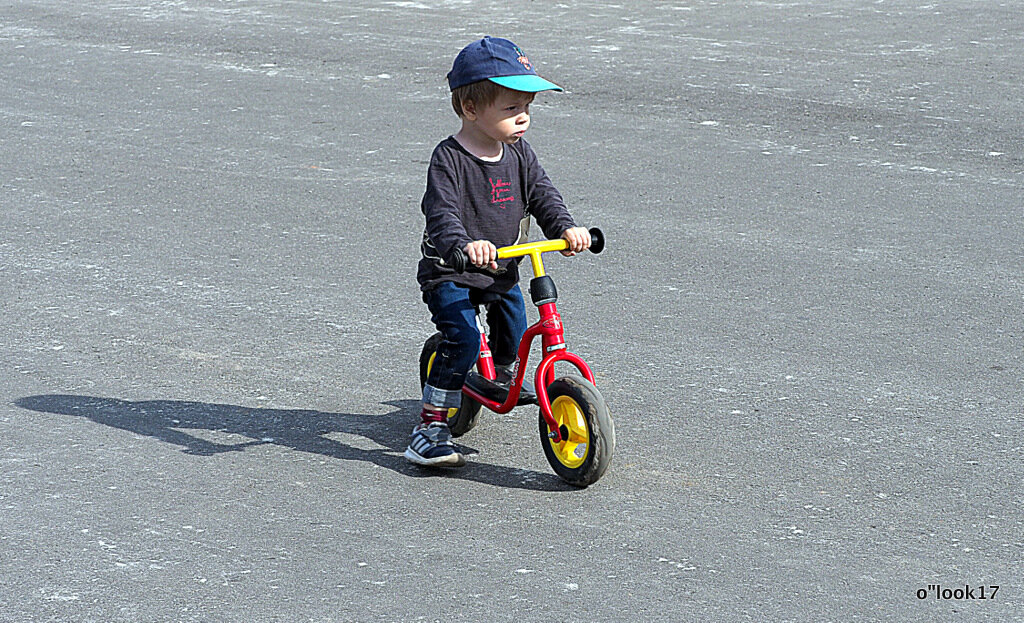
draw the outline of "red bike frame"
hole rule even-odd
[[[462,389],[465,394],[482,405],[499,414],[508,413],[517,405],[533,340],[540,335],[544,355],[535,373],[535,387],[542,416],[548,425],[552,439],[556,444],[562,441],[561,431],[552,414],[546,388],[554,379],[554,363],[564,360],[575,366],[586,379],[596,385],[593,373],[584,361],[577,355],[568,351],[564,339],[563,324],[554,302],[539,306],[540,320],[526,330],[519,346],[518,353],[519,365],[505,401],[501,403],[486,398],[467,386]],[[487,379],[495,380],[496,372],[485,335],[481,331],[481,352],[477,366],[478,372]]]

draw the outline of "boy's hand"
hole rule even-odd
[[[591,245],[591,237],[589,231],[583,227],[574,227],[568,229],[563,232],[561,238],[567,240],[569,244],[568,249],[561,251],[564,256],[573,256],[577,253],[589,249]]]
[[[488,267],[492,270],[496,270],[498,266],[496,262],[497,256],[497,250],[494,244],[486,240],[478,240],[467,244],[464,249],[472,264],[481,268]]]

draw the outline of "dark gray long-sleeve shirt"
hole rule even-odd
[[[547,238],[559,238],[564,230],[576,226],[561,197],[541,166],[533,149],[523,140],[505,146],[502,158],[496,162],[483,161],[466,151],[452,136],[435,147],[428,170],[427,185],[421,205],[426,221],[417,278],[422,290],[426,290],[443,281],[450,281],[470,287],[505,292],[518,281],[518,260],[503,260],[498,263],[508,270],[498,278],[476,273],[458,274],[440,262],[455,248],[462,248],[474,240],[488,240],[498,247],[524,242],[529,215],[535,218]]]

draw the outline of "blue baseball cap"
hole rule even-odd
[[[549,90],[564,91],[561,87],[537,75],[529,60],[519,47],[507,39],[495,38],[487,36],[466,46],[456,57],[452,69],[447,76],[450,88],[454,89],[483,80],[489,80],[502,86],[513,90],[532,93]]]

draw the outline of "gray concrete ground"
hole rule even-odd
[[[0,5],[0,298],[3,302],[0,417],[0,621],[1024,621],[1024,509],[1021,502],[1024,304],[1024,12],[1017,2],[734,2],[185,0],[158,2],[24,0]],[[541,454],[533,408],[485,419],[464,441],[481,453],[462,471],[442,476],[412,468],[400,457],[416,414],[418,350],[432,330],[413,279],[425,166],[433,145],[456,128],[443,77],[460,47],[485,33],[512,37],[566,93],[540,96],[528,137],[581,222],[604,227],[610,241],[605,255],[551,260],[571,347],[591,362],[617,423],[618,448],[608,475],[585,491],[562,486]],[[942,599],[943,591],[968,586],[975,599]]]

